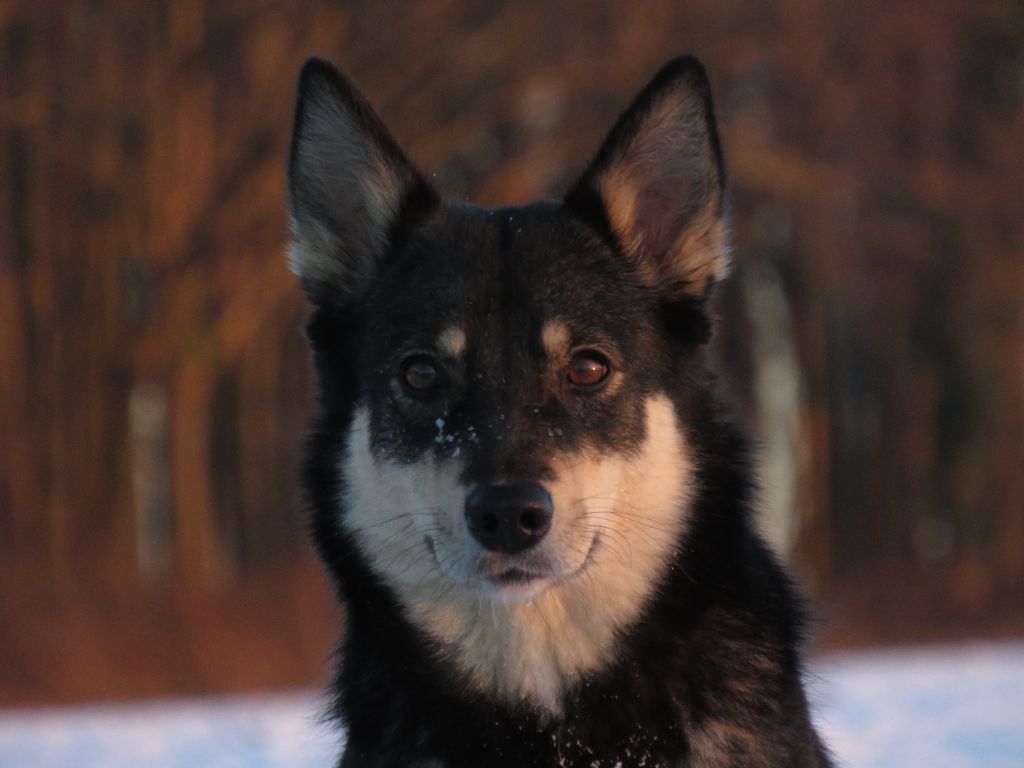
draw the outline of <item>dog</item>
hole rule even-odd
[[[831,762],[812,726],[802,680],[803,605],[789,577],[754,530],[755,493],[748,442],[721,405],[708,358],[710,292],[727,271],[728,223],[724,168],[706,72],[696,58],[683,57],[666,64],[620,117],[591,163],[561,201],[493,209],[443,199],[403,153],[365,99],[331,64],[313,58],[301,71],[289,166],[290,262],[312,307],[307,329],[321,400],[305,467],[315,542],[347,613],[332,710],[348,733],[341,768],[825,767]]]

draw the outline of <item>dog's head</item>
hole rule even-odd
[[[711,287],[726,269],[723,173],[706,76],[698,62],[684,57],[664,68],[618,121],[596,157],[562,202],[492,210],[443,201],[397,146],[370,107],[331,65],[313,60],[303,70],[290,165],[291,263],[315,308],[310,334],[320,369],[324,408],[344,415],[335,466],[341,480],[335,520],[386,584],[398,590],[407,606],[460,596],[487,604],[519,604],[597,584],[607,606],[640,604],[684,529],[696,458],[687,438],[687,387],[704,377],[702,346],[711,333],[705,305]]]

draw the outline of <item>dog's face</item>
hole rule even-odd
[[[680,438],[657,384],[672,363],[654,328],[656,308],[648,291],[622,266],[617,256],[584,226],[553,205],[522,210],[482,211],[457,207],[442,207],[413,235],[367,295],[358,373],[362,395],[350,433],[344,467],[348,498],[345,523],[364,540],[370,553],[388,553],[377,562],[393,578],[424,583],[433,569],[454,586],[484,593],[500,600],[526,600],[609,559],[629,556],[620,520],[635,528],[649,507],[677,509],[681,492],[674,471],[679,449],[664,442]]]
[[[534,603],[558,622],[604,638],[642,605],[685,527],[696,459],[686,437],[685,381],[703,376],[700,348],[709,335],[704,300],[725,266],[721,167],[706,80],[696,62],[682,59],[665,68],[621,119],[591,166],[563,202],[494,210],[443,202],[406,159],[359,95],[328,65],[312,61],[303,73],[291,163],[292,262],[317,310],[312,343],[321,361],[323,401],[349,414],[335,466],[342,480],[335,522],[412,615],[443,640],[458,643],[474,630],[473,612]]]

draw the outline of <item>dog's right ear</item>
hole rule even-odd
[[[311,300],[316,304],[345,306],[365,294],[397,232],[438,204],[437,194],[407,159],[364,98],[329,62],[310,58],[301,72],[289,167],[289,208],[292,236],[289,257],[291,268],[300,278]]]

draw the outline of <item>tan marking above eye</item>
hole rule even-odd
[[[552,320],[545,323],[541,332],[541,340],[545,350],[549,358],[556,358],[564,356],[567,352],[571,337],[569,329],[563,321],[559,320]]]
[[[438,336],[436,342],[438,350],[444,355],[451,358],[456,358],[465,353],[467,342],[467,337],[465,332],[462,328],[455,326],[449,326],[442,331]]]

